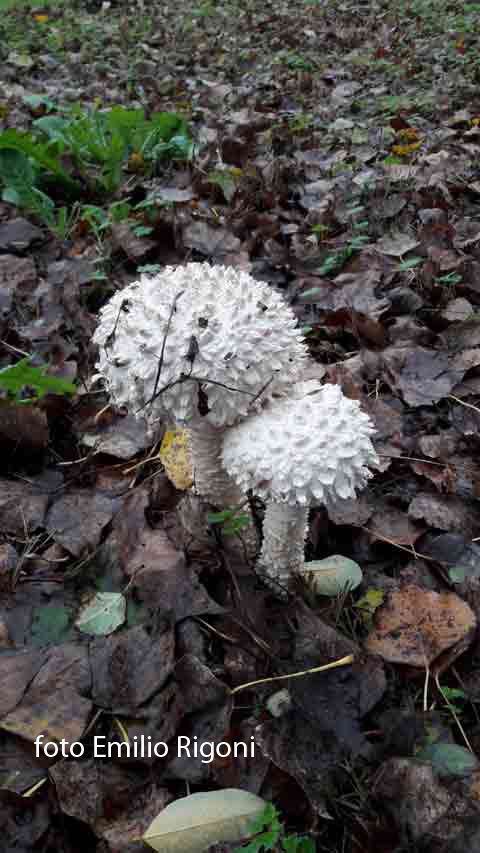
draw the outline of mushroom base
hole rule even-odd
[[[249,516],[249,524],[237,534],[223,537],[230,547],[234,539],[239,541],[241,554],[249,559],[254,559],[258,551],[258,538],[255,522],[252,516],[248,504],[244,506],[246,499],[246,495],[237,485],[223,467],[221,456],[224,429],[214,427],[203,421],[198,427],[191,425],[188,429],[194,476],[194,491],[206,501],[220,510],[234,509],[241,506],[240,514]]]
[[[304,565],[304,552],[305,542],[308,526],[308,516],[309,508],[297,505],[292,506],[287,503],[268,502],[263,526],[264,536],[263,543],[257,566],[258,571],[277,594],[282,594],[282,589],[286,592],[289,581],[293,574],[300,572]]]

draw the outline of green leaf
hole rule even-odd
[[[295,836],[290,836],[283,839],[282,843],[285,853],[316,853],[316,846],[314,840],[306,836],[301,836],[293,835]]]
[[[25,104],[33,109],[38,109],[39,107],[43,107],[49,111],[55,109],[55,103],[51,99],[46,96],[40,95],[25,95],[22,99]]]
[[[29,190],[35,180],[35,173],[29,158],[23,151],[12,148],[0,148],[0,179],[6,186],[13,186],[18,189],[26,186]]]
[[[36,162],[40,166],[47,171],[52,173],[63,183],[67,186],[76,191],[80,190],[80,185],[74,180],[70,178],[61,165],[60,161],[48,153],[48,145],[35,141],[29,133],[21,133],[13,128],[0,133],[0,149],[13,149],[17,151],[21,151]]]
[[[160,853],[200,853],[213,844],[221,842],[236,842],[251,834],[254,822],[259,813],[264,811],[265,801],[250,792],[237,789],[225,789],[214,791],[196,793],[170,803],[151,823],[142,838],[149,846]]]
[[[52,139],[54,140],[61,139],[65,142],[67,137],[65,132],[68,128],[68,119],[57,115],[50,115],[38,118],[32,123],[35,128],[39,129]]]
[[[20,207],[24,206],[22,203],[21,197],[17,190],[12,187],[7,187],[2,193],[2,201]]]
[[[437,742],[426,747],[415,756],[418,760],[431,762],[433,769],[441,775],[450,776],[463,776],[472,772],[480,767],[480,763],[476,757],[466,748],[456,744],[440,742]]]
[[[277,848],[278,834],[271,832],[263,832],[258,835],[250,842],[241,848],[237,848],[237,849],[238,853],[263,853],[263,851],[273,851]]]
[[[76,627],[81,631],[88,634],[104,636],[110,634],[114,631],[125,621],[126,611],[126,599],[121,593],[105,592],[97,592],[93,598],[82,610],[75,623]]]
[[[372,617],[376,610],[383,602],[385,595],[384,590],[371,587],[369,587],[364,595],[355,602],[355,608],[359,610],[362,621],[369,627],[372,621]]]
[[[26,357],[12,366],[0,370],[0,388],[4,389],[18,401],[24,403],[31,402],[33,398],[26,400],[20,400],[20,394],[26,388],[32,388],[35,392],[38,399],[49,393],[62,394],[72,394],[76,392],[76,386],[64,379],[44,374],[45,367],[33,367],[30,363],[30,359]]]
[[[222,523],[230,519],[233,513],[229,510],[225,510],[220,512],[214,513],[207,513],[207,519],[208,523],[213,524]]]

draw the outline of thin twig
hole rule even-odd
[[[416,559],[420,558],[428,561],[435,562],[439,562],[435,558],[421,553],[416,552],[412,547],[409,548],[405,546],[401,545],[397,543],[393,540],[389,538],[384,536],[377,531],[367,527],[363,525],[359,525],[360,528],[373,535],[377,538],[393,546],[405,551],[409,554]]]
[[[250,403],[251,407],[256,401],[263,393],[273,380],[274,376],[272,375],[258,392]]]
[[[173,314],[176,309],[176,304],[178,300],[184,292],[182,289],[175,297],[172,304],[165,331],[163,338],[162,345],[153,392],[152,399],[145,405],[149,405],[155,398],[161,373],[163,365],[166,343]]]

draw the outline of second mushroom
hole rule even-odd
[[[361,409],[359,403],[344,396],[338,385],[321,385],[315,380],[295,384],[289,397],[267,403],[264,410],[226,431],[223,441],[222,462],[228,473],[243,491],[250,490],[267,503],[263,529],[263,544],[257,566],[267,582],[279,592],[285,590],[292,575],[303,570],[309,508],[313,506],[331,506],[340,500],[355,497],[357,490],[363,488],[372,475],[368,467],[379,462],[370,437],[374,431],[371,420]]]

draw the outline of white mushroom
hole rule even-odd
[[[289,397],[268,403],[263,412],[227,430],[224,435],[222,457],[224,467],[243,491],[249,490],[267,502],[264,524],[264,537],[258,567],[270,584],[278,591],[287,585],[292,573],[301,571],[304,565],[304,546],[307,529],[309,507],[323,505],[328,507],[339,500],[354,497],[372,475],[367,466],[379,462],[370,438],[374,429],[369,417],[361,411],[359,403],[344,396],[339,386],[321,385],[314,380],[297,384]]]
[[[220,456],[224,429],[261,408],[267,401],[288,393],[292,383],[298,380],[307,357],[307,351],[293,311],[268,284],[258,282],[241,270],[204,263],[190,263],[184,266],[168,267],[155,277],[144,276],[115,294],[100,311],[100,322],[93,339],[99,347],[98,372],[105,380],[114,403],[144,417],[150,426],[163,417],[190,428],[196,490],[214,505],[224,508],[235,506],[244,501],[244,493],[222,468]]]

